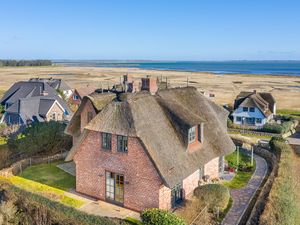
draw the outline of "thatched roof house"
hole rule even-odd
[[[128,155],[131,148],[129,145],[131,139],[138,140],[155,169],[164,186],[171,189],[212,160],[230,153],[236,148],[227,133],[227,111],[220,107],[197,91],[196,88],[191,87],[160,90],[154,96],[147,92],[141,92],[134,94],[130,93],[122,94],[117,97],[113,94],[99,94],[92,96],[86,97],[79,109],[74,116],[67,128],[67,132],[70,134],[78,133],[80,116],[81,112],[84,108],[84,104],[90,99],[97,112],[95,116],[83,129],[81,135],[65,160],[70,160],[75,159],[75,162],[79,164],[82,156],[80,152],[85,152],[84,147],[89,142],[88,134],[93,134],[102,133],[128,137]],[[188,137],[192,127],[198,127],[197,132],[197,143],[190,143]]]

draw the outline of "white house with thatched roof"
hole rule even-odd
[[[146,208],[156,208],[169,209],[190,195],[204,177],[214,178],[219,176],[222,158],[233,151],[235,146],[227,133],[227,111],[220,107],[192,87],[159,90],[154,94],[147,91],[143,91],[136,93],[95,93],[83,98],[82,103],[67,127],[66,132],[74,136],[74,144],[65,161],[74,160],[76,167],[76,190],[81,193],[134,210],[140,211]]]

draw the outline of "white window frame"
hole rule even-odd
[[[188,130],[188,143],[192,143],[195,142],[197,137],[196,132],[196,126],[192,127]]]

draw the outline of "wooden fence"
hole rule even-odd
[[[29,166],[44,163],[50,163],[54,161],[61,160],[65,158],[68,152],[62,152],[60,153],[52,156],[42,157],[32,157],[20,160],[20,161],[13,163],[10,167],[0,170],[0,176],[8,178],[9,177],[14,176],[20,173],[24,170]]]

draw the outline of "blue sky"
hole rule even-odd
[[[74,0],[22,1],[0,1],[0,19],[1,23],[0,36],[0,58],[32,59],[36,58],[63,59],[123,59],[182,60],[219,60],[246,59],[250,60],[279,59],[291,59],[300,60],[300,0],[194,0],[164,0],[148,0],[118,0],[78,1]]]

